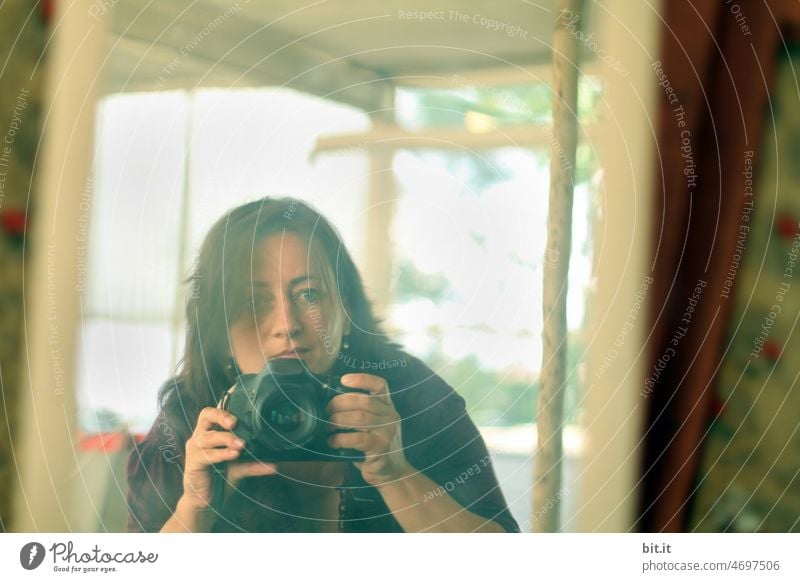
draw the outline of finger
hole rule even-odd
[[[378,429],[391,424],[392,420],[390,416],[381,416],[361,410],[351,410],[343,412],[337,412],[330,416],[328,430],[352,429],[361,430]]]
[[[228,479],[234,483],[244,478],[249,477],[273,475],[277,472],[277,465],[270,463],[266,463],[258,461],[252,462],[241,462],[233,463],[228,465]]]
[[[338,395],[331,399],[326,409],[329,415],[338,412],[343,412],[353,410],[359,410],[370,413],[381,415],[389,414],[390,410],[389,404],[371,395],[356,393],[347,393]]]
[[[245,447],[245,442],[230,431],[208,430],[194,435],[195,444],[201,449],[208,449],[220,447],[225,447],[237,449],[241,449]]]
[[[218,426],[229,429],[236,425],[236,417],[225,410],[211,407],[206,407],[201,412],[198,419],[195,431],[200,432],[211,430],[214,426]]]
[[[374,396],[387,403],[391,401],[387,383],[385,379],[374,375],[362,373],[352,373],[341,376],[341,382],[343,385],[351,388],[355,388],[368,391],[370,395]]]
[[[239,457],[241,451],[234,449],[225,448],[223,449],[197,449],[195,454],[192,455],[192,459],[196,462],[202,465],[206,465],[215,464],[220,462],[233,460]]]
[[[328,440],[329,447],[337,449],[342,448],[346,448],[358,450],[364,452],[371,450],[374,441],[372,434],[367,432],[352,432],[348,433],[338,433],[331,436]]]

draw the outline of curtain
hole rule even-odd
[[[651,331],[647,345],[650,362],[641,394],[646,401],[647,419],[644,429],[640,516],[636,526],[643,531],[675,532],[687,530],[687,516],[697,479],[699,460],[710,424],[721,411],[716,391],[734,297],[741,285],[738,266],[743,244],[739,236],[761,194],[747,182],[747,168],[757,171],[770,92],[773,87],[778,54],[786,51],[786,42],[800,33],[800,3],[793,0],[767,2],[752,0],[674,0],[664,3],[663,45],[660,59],[653,64],[654,79],[659,85],[658,152],[650,314]]]
[[[753,173],[754,188],[760,197],[736,239],[744,246],[723,357],[716,383],[716,396],[712,405],[716,416],[704,440],[696,490],[690,505],[688,528],[692,531],[775,532],[800,531],[800,424],[797,419],[800,401],[800,362],[793,356],[800,351],[800,334],[795,333],[800,321],[800,199],[800,101],[796,73],[800,65],[800,44],[790,47],[791,58],[781,58],[776,82],[771,93],[769,118],[760,149],[759,170]]]

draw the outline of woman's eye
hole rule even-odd
[[[305,289],[299,293],[298,292],[298,297],[303,301],[309,303],[315,303],[319,300],[320,296],[319,292],[316,289],[311,288]]]

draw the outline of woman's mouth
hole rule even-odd
[[[296,358],[294,359],[302,358],[304,354],[311,350],[307,348],[293,348],[295,349],[286,350],[278,354],[274,355],[271,359],[287,358]]]

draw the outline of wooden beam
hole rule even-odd
[[[548,126],[540,125],[508,126],[481,133],[470,133],[465,128],[436,129],[414,132],[405,130],[397,126],[377,122],[371,131],[362,133],[321,137],[317,140],[312,157],[328,152],[349,150],[358,151],[376,148],[393,150],[402,149],[448,149],[465,150],[488,149],[511,146],[535,149],[544,149],[552,146],[555,139],[553,132]],[[596,130],[590,128],[582,128],[581,137],[591,142]]]

